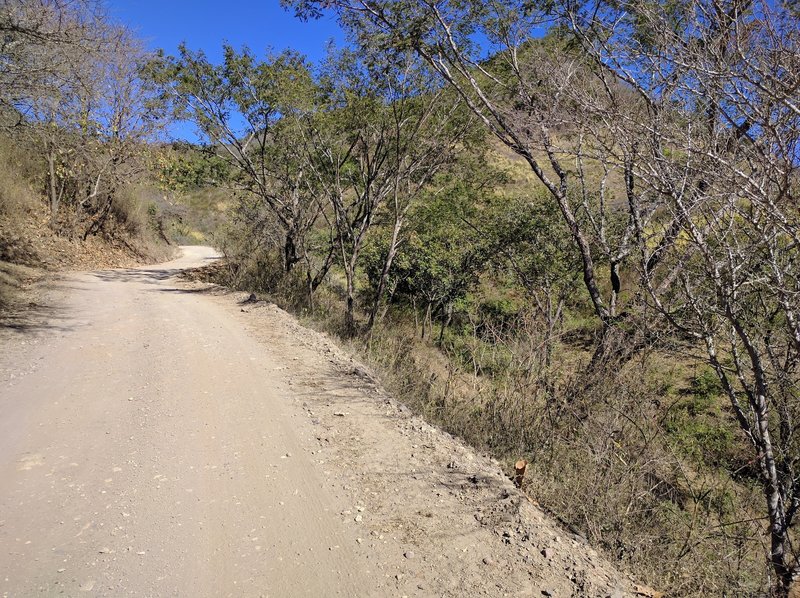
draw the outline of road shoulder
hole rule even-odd
[[[204,283],[186,282],[185,287],[200,291],[237,319],[279,365],[275,375],[291,390],[287,398],[303,416],[302,424],[310,428],[316,462],[354,507],[341,513],[342,518],[360,529],[358,541],[375,552],[382,571],[400,595],[471,596],[626,596],[635,586],[581,539],[557,526],[504,476],[498,463],[422,420],[388,395],[370,371],[340,348],[327,336],[302,326],[294,317],[269,302],[247,303],[247,295]]]

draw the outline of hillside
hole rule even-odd
[[[46,282],[69,271],[131,266],[162,261],[175,250],[157,235],[148,218],[148,208],[145,201],[131,193],[121,195],[107,224],[100,233],[82,238],[80,223],[64,221],[53,227],[45,198],[40,190],[43,178],[43,165],[34,154],[27,153],[24,145],[5,137],[0,140],[0,319],[4,326],[17,326],[26,320],[26,310],[35,310],[40,307],[40,287],[46,286]]]

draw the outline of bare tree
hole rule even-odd
[[[622,81],[639,96],[643,110],[625,116],[620,147],[626,156],[626,190],[635,233],[641,283],[653,307],[682,335],[700,342],[729,399],[731,412],[752,447],[765,497],[770,543],[769,554],[776,590],[785,594],[800,570],[792,529],[800,500],[797,466],[800,452],[795,435],[800,406],[798,394],[800,348],[797,312],[800,307],[800,224],[797,199],[800,114],[798,107],[800,76],[800,25],[796,15],[779,5],[748,1],[708,2],[696,0],[677,7],[641,2],[629,8],[598,4],[570,10],[563,15],[606,81]],[[658,215],[648,227],[639,216],[658,209]]]
[[[142,44],[125,28],[110,21],[98,3],[88,0],[9,0],[0,10],[0,28],[3,38],[0,54],[3,64],[0,74],[0,103],[5,106],[6,123],[16,135],[26,137],[41,149],[47,168],[51,223],[55,228],[63,201],[70,200],[79,218],[89,217],[83,232],[84,238],[101,230],[109,213],[115,192],[131,163],[131,158],[141,151],[141,143],[152,138],[163,124],[163,112],[158,101],[158,92],[141,78],[141,71],[149,57]]]
[[[75,81],[76,61],[87,54],[92,54],[114,41],[108,35],[105,16],[99,2],[92,0],[4,0],[0,9],[0,55],[2,62],[0,73],[0,102],[13,111],[20,111],[24,117],[25,108],[33,96],[55,96],[62,87],[71,87]]]

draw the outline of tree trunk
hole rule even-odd
[[[421,338],[425,340],[426,331],[429,321],[431,320],[432,302],[428,301],[426,305],[425,313],[423,317],[422,324]]]
[[[350,337],[355,336],[356,326],[355,327],[354,304],[354,279],[355,273],[350,268],[346,268],[346,283],[347,287],[346,294],[345,330],[345,334]]]
[[[440,347],[442,345],[445,331],[449,325],[452,319],[453,309],[452,303],[448,303],[445,309],[447,315],[442,321],[439,337],[437,343]]]
[[[315,288],[313,283],[314,283],[310,270],[306,270],[306,285],[308,304],[309,313],[314,314],[314,303],[313,299],[314,293]]]
[[[374,325],[380,306],[382,296],[386,285],[393,260],[397,252],[399,235],[403,223],[402,219],[396,219],[389,248],[379,281],[371,309],[367,326],[367,330],[371,331]]]
[[[82,240],[85,242],[89,235],[94,235],[100,232],[103,227],[112,207],[114,195],[113,196],[113,189],[109,194],[106,203],[101,211],[92,221],[84,233]]]
[[[291,273],[295,265],[300,259],[297,253],[297,250],[294,232],[287,232],[284,244],[284,270],[287,274]]]
[[[47,155],[50,203],[50,224],[51,228],[55,229],[57,216],[59,208],[59,198],[57,190],[57,185],[55,163],[55,152],[51,147]]]

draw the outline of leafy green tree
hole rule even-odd
[[[545,340],[545,367],[549,368],[552,362],[555,345],[560,336],[566,308],[582,308],[580,299],[586,298],[581,292],[579,257],[569,239],[569,233],[553,204],[540,194],[529,198],[507,197],[495,198],[487,208],[482,219],[468,223],[486,239],[492,265],[498,274],[510,273],[518,286],[524,289],[526,298],[531,302],[546,327]]]
[[[195,122],[208,150],[228,167],[232,184],[269,213],[283,233],[281,245],[284,270],[288,273],[303,259],[303,239],[313,227],[320,213],[320,205],[315,196],[306,192],[303,167],[295,150],[294,125],[313,112],[317,89],[308,65],[301,55],[289,51],[259,60],[246,48],[241,51],[225,46],[223,62],[218,65],[212,64],[202,51],[194,52],[181,45],[178,57],[165,57],[153,70],[153,77],[164,86],[173,99],[180,115]]]
[[[487,269],[487,258],[490,254],[489,239],[480,231],[467,225],[468,220],[476,217],[479,203],[475,195],[475,189],[463,184],[455,184],[446,190],[428,194],[410,210],[408,225],[402,242],[399,246],[387,279],[390,301],[405,302],[416,310],[418,305],[422,310],[421,334],[423,338],[432,334],[433,320],[441,319],[440,340],[453,315],[454,306],[476,286]],[[391,230],[387,227],[386,234],[375,239],[369,248],[366,272],[373,288],[378,288],[391,244]]]
[[[407,53],[390,61],[369,60],[350,51],[331,52],[321,77],[320,86],[324,94],[324,108],[316,116],[317,127],[306,140],[311,185],[326,197],[332,214],[338,257],[346,277],[346,302],[345,327],[351,334],[356,332],[355,315],[356,279],[362,253],[377,218],[385,217],[392,221],[392,232],[370,310],[368,329],[374,324],[408,211],[423,191],[446,166],[454,160],[460,145],[473,130],[473,119],[462,111],[461,99],[432,84],[430,74],[415,55]]]

